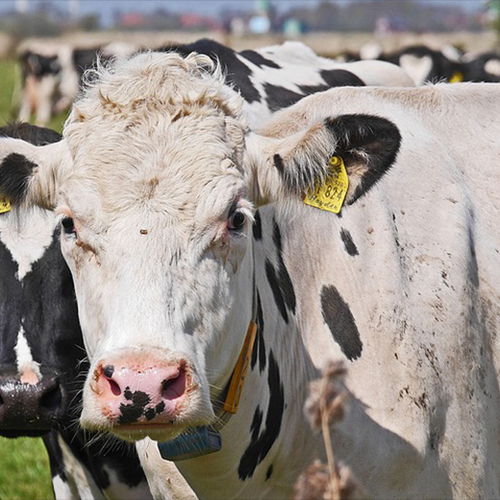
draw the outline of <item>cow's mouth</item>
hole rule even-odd
[[[173,424],[129,424],[125,425],[120,425],[113,427],[110,431],[121,439],[128,441],[137,441],[147,437],[157,441],[164,441],[172,439],[178,436],[185,428],[184,426],[180,426]]]

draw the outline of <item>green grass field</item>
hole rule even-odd
[[[8,122],[16,119],[16,110],[14,109],[19,100],[21,89],[19,80],[20,74],[15,61],[0,59],[0,127]],[[52,118],[48,126],[56,131],[61,132],[66,115],[62,114]]]
[[[41,439],[27,438],[10,439],[0,438],[0,500],[52,500],[53,498],[48,458],[45,448]]]
[[[48,459],[43,442],[39,439],[27,438],[13,439],[0,438],[0,500],[46,500],[53,499]],[[14,61],[0,61],[0,126],[16,118],[12,111],[13,94],[16,88],[19,89],[18,78],[18,72]],[[50,126],[56,130],[61,131],[64,116],[58,116],[51,121]]]

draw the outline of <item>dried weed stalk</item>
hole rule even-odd
[[[317,460],[311,464],[298,479],[295,485],[295,500],[348,500],[365,498],[364,491],[354,477],[349,468],[340,464],[336,464],[331,443],[330,426],[344,419],[345,409],[344,404],[348,394],[343,387],[342,383],[345,377],[346,370],[342,362],[330,361],[323,371],[322,378],[312,382],[310,386],[310,394],[305,405],[305,412],[313,429],[321,431],[323,436],[328,464],[324,464]]]

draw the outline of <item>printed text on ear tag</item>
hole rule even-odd
[[[11,208],[10,204],[10,200],[8,197],[0,195],[0,213],[2,213],[9,212]]]
[[[330,161],[332,168],[330,173],[322,184],[316,187],[314,191],[310,191],[304,198],[304,203],[322,210],[330,211],[334,213],[339,213],[343,204],[349,185],[349,181],[342,157],[333,156]]]

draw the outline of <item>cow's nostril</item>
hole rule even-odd
[[[119,396],[121,394],[121,390],[119,385],[113,379],[107,378],[111,391],[115,396]]]
[[[113,376],[114,370],[114,366],[112,365],[105,365],[103,368],[103,373],[107,378],[111,378]]]
[[[45,392],[42,396],[40,400],[40,407],[45,410],[52,411],[56,410],[61,404],[62,400],[62,396],[60,388],[57,382],[55,385]]]
[[[180,397],[184,394],[186,386],[186,375],[184,370],[181,370],[178,376],[174,378],[169,379],[162,382],[162,397],[168,400],[172,400]]]
[[[0,406],[4,404],[4,400],[1,394],[0,395]]]

